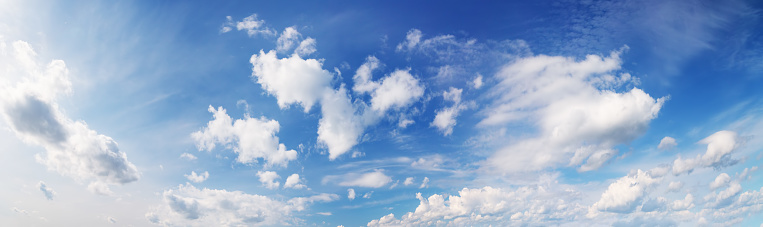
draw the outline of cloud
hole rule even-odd
[[[323,117],[319,120],[318,135],[318,142],[328,147],[329,155],[329,159],[332,160],[347,152],[358,143],[359,138],[368,124],[366,123],[363,115],[358,113],[358,109],[363,107],[356,108],[353,104],[344,87],[337,90],[325,90],[322,96],[322,106],[321,110]]]
[[[450,87],[448,91],[443,91],[443,97],[445,101],[453,102],[453,105],[436,111],[435,117],[431,125],[437,128],[442,134],[446,136],[450,135],[453,131],[453,127],[457,124],[456,119],[461,111],[465,110],[469,107],[461,103],[461,95],[463,90]]]
[[[97,183],[106,187],[110,185],[120,185],[138,180],[141,176],[135,165],[128,161],[126,153],[120,151],[115,141],[110,137],[100,134],[93,130],[83,121],[74,121],[65,116],[56,101],[59,96],[70,94],[72,90],[65,61],[55,60],[44,66],[37,62],[36,54],[27,42],[15,41],[10,49],[3,48],[0,56],[12,58],[3,59],[1,65],[7,72],[21,77],[14,87],[7,83],[0,83],[0,113],[15,134],[26,143],[42,146],[47,151],[34,157],[37,161],[45,165],[48,169],[81,182]],[[11,49],[13,53],[5,53]]]
[[[379,86],[375,89],[371,96],[371,109],[380,112],[384,112],[391,108],[398,109],[406,107],[422,97],[424,92],[424,88],[419,81],[419,80],[409,73],[409,70],[400,70],[396,70],[388,76],[381,79]]]
[[[300,36],[301,38],[301,33],[298,32],[294,26],[290,27],[288,27],[284,29],[284,30],[278,38],[277,41],[277,45],[276,50],[283,53],[288,51],[291,50],[294,45],[299,42]]]
[[[731,178],[728,174],[724,173],[722,173],[718,175],[713,182],[711,182],[709,186],[711,190],[714,190],[718,188],[727,186],[729,183],[731,179]]]
[[[42,181],[40,181],[37,186],[38,186],[39,189],[44,195],[48,200],[53,200],[53,197],[57,194],[53,189],[49,187]]]
[[[422,183],[419,187],[420,189],[424,188],[428,188],[428,184],[430,180],[429,179],[428,177],[425,177],[422,182]]]
[[[299,189],[306,188],[306,185],[302,184],[303,181],[297,173],[293,174],[288,177],[287,178],[283,186],[285,188],[290,188]]]
[[[691,194],[687,194],[683,200],[678,200],[674,201],[671,205],[671,209],[675,211],[678,211],[690,209],[694,207],[694,198]]]
[[[200,174],[195,173],[195,171],[191,171],[193,172],[189,175],[184,175],[187,179],[195,183],[200,183],[204,181],[209,178],[209,173],[206,171]]]
[[[305,210],[309,204],[316,202],[329,202],[337,199],[337,195],[329,194],[321,194],[309,197],[296,197],[284,202],[260,195],[250,194],[239,191],[231,191],[211,189],[199,189],[190,184],[180,185],[175,189],[170,189],[163,192],[161,204],[152,208],[145,216],[151,223],[168,226],[190,226],[194,225],[213,226],[251,226],[294,225],[297,220],[292,216],[296,212]]]
[[[705,197],[708,202],[707,206],[714,208],[720,208],[725,207],[730,205],[734,202],[734,198],[741,193],[742,189],[741,185],[737,182],[732,182],[726,189],[717,193],[713,192]]]
[[[653,178],[650,174],[639,169],[636,172],[621,178],[609,185],[608,189],[601,195],[601,199],[592,205],[592,209],[600,211],[622,213],[632,212],[637,206],[641,204],[641,201],[649,187],[661,181],[661,178]],[[588,216],[595,216],[595,212],[590,212]]]
[[[349,173],[344,175],[336,176],[326,176],[323,180],[324,184],[327,182],[332,181],[339,180],[339,186],[356,187],[379,188],[386,185],[392,181],[391,177],[385,175],[381,169],[377,169],[373,171],[361,174],[355,173]]]
[[[436,194],[426,198],[419,193],[415,194],[420,202],[415,211],[406,213],[399,219],[395,218],[394,214],[390,214],[368,223],[368,226],[433,226],[437,225],[462,226],[477,225],[481,226],[505,224],[509,222],[518,224],[522,223],[534,225],[552,225],[571,221],[585,209],[581,205],[566,202],[573,199],[576,193],[543,186],[535,187],[521,187],[514,189],[504,189],[489,187],[471,189],[465,188],[458,192],[458,195],[447,196]]]
[[[368,56],[363,64],[357,69],[353,79],[354,84],[352,88],[353,91],[360,94],[370,93],[378,88],[379,84],[373,81],[373,72],[381,67],[381,62],[374,56]]]
[[[660,142],[658,146],[658,149],[663,150],[668,150],[673,148],[678,145],[677,144],[675,139],[671,137],[667,136],[660,141]]]
[[[480,89],[483,85],[483,76],[479,74],[474,79],[472,82],[473,88],[476,89]]]
[[[737,160],[732,160],[730,154],[740,146],[743,141],[738,137],[736,132],[728,131],[719,131],[698,142],[700,144],[707,144],[707,149],[705,153],[698,155],[694,158],[683,159],[679,156],[673,163],[673,172],[675,175],[679,175],[683,173],[691,173],[696,167],[712,167],[717,168],[729,166],[737,163]]]
[[[259,180],[266,188],[271,189],[276,189],[280,186],[280,182],[274,180],[281,178],[280,177],[276,172],[272,171],[259,171],[258,170],[257,175],[259,178]]]
[[[252,78],[266,91],[271,95],[276,97],[279,107],[283,109],[292,104],[299,104],[303,107],[305,112],[309,112],[311,108],[323,94],[330,85],[333,75],[328,71],[323,69],[321,61],[314,59],[303,59],[298,55],[292,55],[288,58],[278,59],[275,51],[264,52],[260,50],[260,53],[252,55],[250,62],[253,66]]]
[[[296,48],[294,53],[297,54],[302,57],[308,56],[317,51],[316,45],[316,40],[312,38],[308,37],[300,42],[299,46]]]
[[[257,19],[257,14],[253,14],[240,21],[233,21],[231,16],[226,16],[226,22],[222,26],[220,32],[225,34],[235,28],[239,31],[245,31],[251,37],[258,35],[267,36],[272,36],[276,35],[276,31],[264,25],[266,21]]]
[[[684,183],[679,181],[674,181],[669,183],[668,188],[669,192],[678,192],[682,187],[683,189]]]
[[[180,155],[180,158],[182,158],[192,161],[192,160],[196,160],[198,158],[192,154],[188,153],[184,153]]]
[[[419,42],[420,42],[423,35],[421,31],[417,29],[412,29],[408,31],[406,35],[406,39],[396,47],[397,52],[398,51],[403,51],[407,50],[409,51],[415,48]]]
[[[364,199],[368,199],[372,197],[371,196],[373,193],[373,191],[368,191],[370,192],[365,193],[363,196]]]
[[[493,97],[494,102],[481,112],[486,116],[478,125],[486,127],[493,126],[500,126],[516,122],[529,122],[538,128],[538,135],[516,141],[498,150],[487,162],[494,168],[504,172],[532,171],[560,165],[569,160],[568,165],[573,166],[583,165],[577,170],[588,171],[596,169],[617,154],[616,145],[630,142],[645,132],[652,119],[656,118],[666,98],[655,99],[640,89],[635,88],[622,92],[617,92],[613,89],[637,82],[627,73],[616,74],[622,63],[619,56],[622,51],[614,51],[607,57],[589,55],[584,59],[579,61],[572,58],[540,55],[518,59],[504,66],[495,76],[499,81],[488,93]]]
[[[192,133],[191,137],[196,141],[197,149],[210,151],[214,149],[217,144],[227,147],[232,147],[233,151],[238,154],[236,161],[240,163],[249,163],[256,162],[258,158],[263,158],[266,162],[266,166],[278,165],[283,166],[287,166],[288,162],[296,159],[298,153],[294,150],[286,150],[285,145],[279,143],[279,139],[276,135],[280,129],[280,125],[277,121],[268,119],[264,117],[258,118],[251,118],[248,114],[242,119],[237,119],[233,121],[224,108],[220,107],[216,110],[210,104],[208,111],[213,114],[214,119],[207,124],[202,130]]]
[[[354,189],[351,188],[347,190],[348,192],[348,196],[347,196],[349,200],[354,200],[356,196],[356,194],[354,190]]]
[[[404,182],[404,185],[407,186],[412,185],[414,182],[413,183],[414,177],[407,177]]]

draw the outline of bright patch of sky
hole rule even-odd
[[[0,200],[0,222],[12,226],[100,226],[113,224],[139,226],[376,226],[675,225],[682,226],[725,225],[760,226],[763,220],[763,178],[759,172],[763,157],[763,37],[760,1],[512,1],[487,3],[383,1],[339,2],[245,1],[223,2],[95,2],[83,1],[52,2],[34,1],[0,1],[0,143],[3,149]]]

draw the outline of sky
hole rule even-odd
[[[763,89],[763,4],[758,1],[656,1],[511,1],[476,3],[457,1],[323,1],[24,1],[0,0],[0,167],[0,222],[12,226],[586,226],[763,226]]]

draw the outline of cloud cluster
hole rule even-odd
[[[226,17],[226,22],[222,26],[220,32],[225,33],[232,31],[234,27],[239,31],[245,31],[250,37],[258,35],[267,36],[274,36],[276,33],[276,31],[266,26],[264,20],[258,20],[256,13],[246,17],[240,21],[233,21],[233,19],[230,15]]]
[[[469,108],[469,105],[461,102],[461,96],[464,89],[457,89],[451,86],[448,91],[443,91],[443,97],[445,101],[449,101],[453,103],[453,105],[436,111],[435,117],[431,125],[437,128],[442,134],[446,136],[450,135],[453,131],[453,127],[457,124],[456,119],[460,113],[460,112]]]
[[[632,141],[645,132],[652,119],[656,118],[666,98],[655,99],[637,87],[620,93],[614,89],[638,82],[627,73],[615,74],[622,64],[619,56],[621,51],[614,51],[607,57],[591,55],[580,61],[573,58],[538,55],[518,59],[504,66],[495,76],[501,81],[488,92],[494,97],[493,103],[483,111],[485,118],[478,124],[484,126],[502,126],[510,123],[528,120],[538,128],[538,136],[517,141],[497,151],[488,161],[494,168],[504,172],[533,171],[566,164],[572,166],[579,166],[578,171],[588,171],[597,169],[618,153],[614,146]]]
[[[163,202],[158,206],[152,208],[150,212],[145,215],[150,222],[158,225],[177,226],[203,225],[208,226],[249,226],[292,225],[298,220],[292,216],[296,212],[304,210],[309,205],[315,202],[329,202],[338,199],[338,195],[330,194],[321,194],[309,197],[296,197],[284,202],[260,195],[249,194],[239,191],[232,191],[209,189],[199,189],[189,184],[164,191],[162,197]]]
[[[576,199],[578,193],[568,189],[562,190],[546,187],[545,186],[521,187],[514,189],[504,189],[489,187],[471,189],[465,188],[459,191],[457,195],[446,196],[438,194],[425,198],[419,193],[415,194],[420,203],[414,212],[408,212],[399,219],[395,218],[394,214],[387,215],[379,219],[370,221],[367,226],[447,226],[482,225],[503,225],[507,223],[534,223],[542,225],[550,225],[572,221],[584,211],[583,207],[571,201]]]
[[[276,135],[280,129],[280,125],[277,121],[264,118],[251,118],[248,114],[242,119],[233,120],[227,113],[225,109],[221,107],[216,109],[209,105],[208,111],[213,114],[214,119],[207,124],[202,130],[192,133],[191,137],[194,139],[199,150],[205,150],[210,151],[214,149],[217,144],[227,147],[232,147],[234,152],[238,154],[236,161],[243,163],[249,163],[256,162],[259,157],[266,161],[265,165],[270,166],[274,165],[287,166],[288,162],[296,159],[298,153],[294,150],[287,150],[284,144],[279,143],[279,139]]]
[[[209,178],[209,173],[206,171],[200,174],[198,174],[194,171],[192,171],[190,175],[185,175],[186,178],[191,181],[195,183],[200,183],[204,181]]]
[[[37,161],[47,166],[51,170],[81,182],[89,182],[92,186],[97,185],[108,190],[108,185],[120,185],[138,180],[141,176],[135,165],[128,161],[126,153],[120,151],[116,142],[110,137],[100,134],[93,130],[83,121],[72,121],[59,108],[57,101],[58,96],[71,94],[71,83],[68,76],[69,72],[63,60],[54,60],[44,66],[38,63],[37,56],[28,43],[16,40],[8,52],[3,47],[2,60],[3,68],[10,74],[0,82],[0,113],[15,134],[27,143],[45,147],[46,153],[36,155]],[[18,80],[14,85],[10,82],[14,77],[9,75],[16,75]]]
[[[731,159],[730,154],[741,145],[742,141],[738,136],[736,132],[730,131],[719,131],[698,142],[701,144],[707,144],[707,149],[705,154],[698,155],[694,158],[682,159],[684,158],[678,157],[673,163],[673,173],[677,175],[684,173],[689,173],[698,167],[714,167],[716,168],[728,166],[735,164],[738,161]]]

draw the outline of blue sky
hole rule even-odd
[[[0,222],[16,226],[240,226],[503,226],[546,225],[641,226],[762,225],[763,181],[758,171],[763,157],[763,61],[760,2],[749,1],[554,1],[471,4],[458,1],[424,2],[392,1],[365,2],[231,1],[226,3],[193,1],[186,2],[0,1],[0,140],[3,151],[0,196]]]

